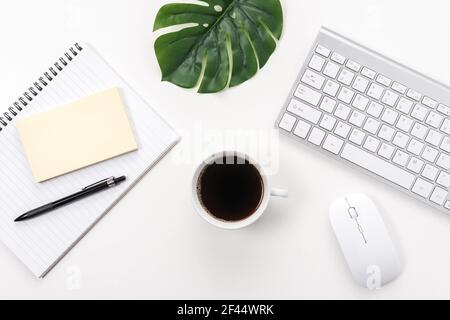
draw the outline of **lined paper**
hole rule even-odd
[[[92,227],[95,223],[115,205],[136,182],[178,142],[179,138],[172,128],[141,99],[106,63],[89,45],[82,45],[83,50],[32,100],[15,118],[27,117],[105,90],[116,86],[121,92],[139,148],[137,151],[67,174],[39,184],[35,182],[21,144],[19,134],[14,124],[15,120],[0,132],[1,160],[0,201],[2,208],[0,215],[0,240],[38,277],[43,277]],[[13,222],[17,216],[29,210],[78,191],[85,186],[107,177],[127,175],[126,182],[105,192],[97,194],[38,218],[20,223]]]

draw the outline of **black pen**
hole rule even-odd
[[[83,198],[102,191],[118,185],[126,180],[126,176],[123,176],[118,178],[112,177],[105,179],[88,186],[84,188],[79,192],[48,204],[27,212],[16,219],[15,218],[15,222],[18,222],[30,219],[44,214],[59,208],[63,206],[79,200]]]

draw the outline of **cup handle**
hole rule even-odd
[[[288,190],[276,188],[273,188],[271,191],[271,196],[278,197],[287,198],[289,193]]]

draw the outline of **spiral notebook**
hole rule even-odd
[[[0,240],[38,277],[44,277],[76,244],[138,181],[153,166],[178,142],[179,138],[172,128],[131,89],[92,48],[86,45],[75,44],[36,81],[22,96],[0,115],[0,166],[0,202],[2,206],[0,213]],[[138,145],[138,150],[110,160],[40,183],[36,183],[21,144],[19,134],[14,122],[18,118],[30,116],[77,100],[113,87],[120,89]],[[50,202],[77,191],[83,187],[109,176],[127,175],[126,183],[35,219],[20,223],[13,222],[18,215],[31,209]]]

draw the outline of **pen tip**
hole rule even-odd
[[[14,222],[19,222],[23,220],[25,218],[21,217],[19,217],[15,219]]]

